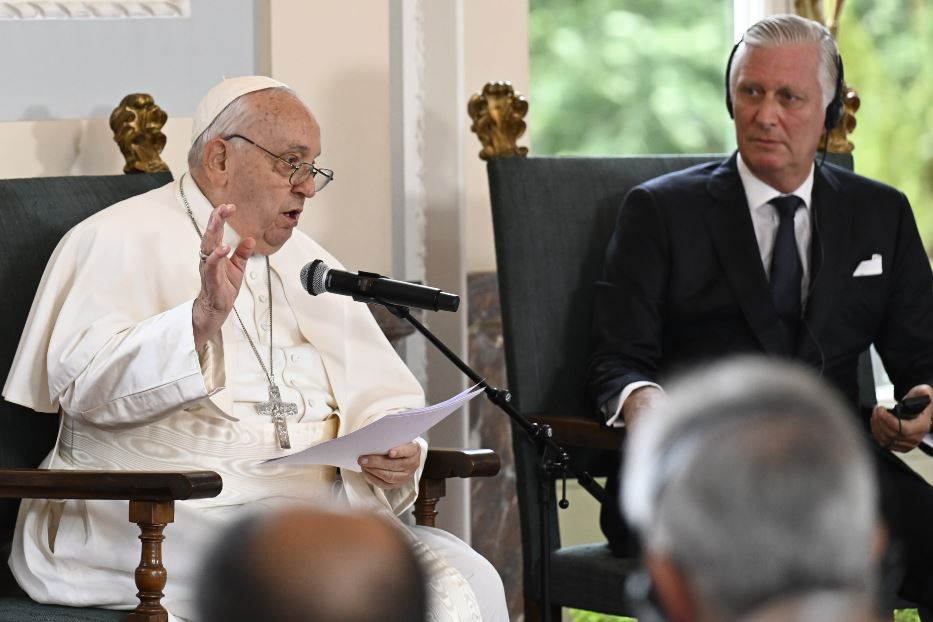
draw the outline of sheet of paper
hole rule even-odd
[[[265,461],[272,462],[294,464],[329,465],[358,472],[362,471],[356,460],[362,455],[377,454],[385,454],[389,449],[408,442],[421,435],[475,397],[483,392],[483,388],[474,386],[440,403],[423,408],[404,411],[387,415],[376,421],[347,435],[323,442],[302,451],[286,456]]]

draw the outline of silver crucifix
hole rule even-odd
[[[298,413],[297,404],[290,402],[283,402],[281,398],[279,388],[274,384],[269,385],[269,400],[256,405],[256,408],[260,415],[265,416],[269,416],[273,421],[280,448],[285,449],[291,448],[288,430],[286,421],[286,417],[290,415],[295,415]]]

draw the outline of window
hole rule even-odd
[[[530,124],[533,153],[540,155],[597,155],[671,153],[723,153],[734,149],[734,133],[724,105],[724,68],[733,43],[733,0],[529,0],[529,32],[531,61]]]
[[[845,66],[846,82],[860,94],[861,106],[856,113],[857,126],[850,139],[856,147],[853,154],[857,172],[895,186],[908,196],[929,255],[933,244],[933,108],[933,10],[928,0],[849,0],[844,8],[839,29],[839,42]]]

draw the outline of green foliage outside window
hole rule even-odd
[[[571,622],[637,622],[636,618],[625,617],[621,617],[580,610],[572,609],[568,611],[568,617]]]
[[[635,618],[620,617],[579,610],[569,610],[568,616],[571,622],[637,622]],[[906,609],[902,610],[895,610],[894,615],[894,622],[921,622],[916,609]]]
[[[529,31],[531,63],[530,130],[533,154],[589,155],[672,153],[723,153],[734,149],[734,135],[724,104],[724,66],[733,41],[732,0],[593,0],[568,2],[564,0],[530,0]]]
[[[933,250],[933,7],[928,0],[848,0],[844,8],[840,27],[839,42],[845,65],[847,83],[859,93],[862,105],[856,115],[858,126],[850,138],[856,148],[853,153],[856,169],[859,173],[891,184],[905,192],[912,206],[928,251]]]

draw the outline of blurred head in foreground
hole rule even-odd
[[[638,530],[644,544],[644,560],[657,597],[671,621],[772,619],[767,612],[780,610],[779,619],[857,620],[874,611],[876,568],[884,539],[879,527],[875,476],[853,416],[835,392],[808,372],[786,363],[743,357],[696,372],[672,386],[667,399],[634,430],[624,466],[624,513]],[[813,607],[819,607],[820,615],[812,618]]]
[[[299,507],[253,516],[234,524],[218,541],[204,568],[200,588],[200,618],[201,622],[397,622],[423,622],[425,614],[425,583],[422,569],[399,529],[376,515],[335,513]]]

